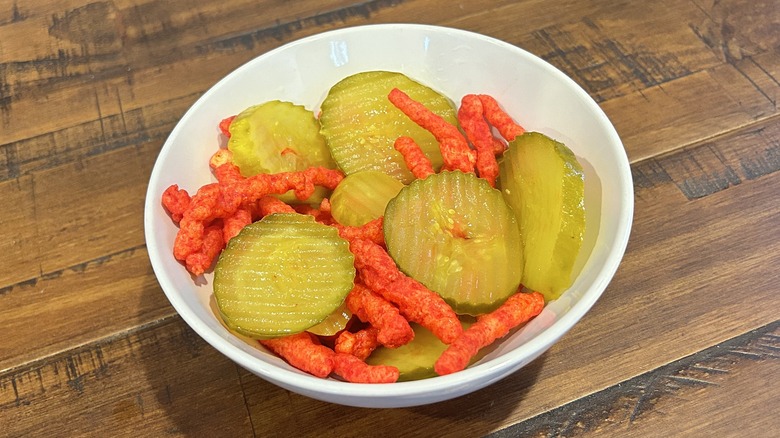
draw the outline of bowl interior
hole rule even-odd
[[[182,118],[165,143],[152,172],[145,207],[145,232],[150,259],[160,284],[176,311],[207,342],[248,370],[287,389],[322,400],[356,406],[381,407],[408,406],[444,400],[484,387],[525,365],[549,348],[594,304],[614,274],[625,250],[633,212],[633,196],[630,170],[623,146],[608,119],[587,93],[554,67],[515,46],[478,34],[447,28],[419,25],[390,24],[349,28],[312,36],[265,53],[231,73],[205,93]],[[368,70],[399,71],[443,93],[456,103],[467,93],[492,94],[516,120],[528,130],[539,131],[567,144],[583,163],[586,174],[587,231],[585,248],[578,265],[580,273],[571,288],[533,321],[500,342],[481,362],[460,373],[421,381],[381,385],[359,385],[307,376],[255,345],[228,332],[215,317],[211,304],[211,274],[194,280],[171,254],[177,229],[159,203],[161,194],[169,185],[176,184],[193,194],[200,186],[213,181],[207,162],[220,145],[217,122],[254,104],[277,99],[291,101],[316,111],[331,86],[348,75]]]

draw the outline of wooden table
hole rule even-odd
[[[776,436],[780,431],[780,270],[780,6],[775,0],[545,1],[345,1],[79,0],[0,1],[0,234],[0,436],[357,436],[373,436],[382,430],[398,436]],[[142,226],[145,189],[156,154],[180,116],[204,91],[237,66],[288,41],[331,29],[382,22],[419,22],[467,29],[508,41],[544,58],[572,77],[600,103],[620,133],[632,164],[635,192],[635,221],[625,260],[601,299],[584,319],[545,355],[509,378],[468,396],[428,406],[382,410],[350,408],[316,401],[282,390],[239,368],[196,336],[173,311],[157,283],[148,261]]]

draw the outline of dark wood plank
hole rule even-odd
[[[767,404],[771,404],[777,395],[776,389],[767,384],[780,370],[780,321],[760,328],[608,388],[504,430],[491,434],[492,438],[512,437],[595,436],[643,437],[650,436],[732,436],[771,437],[780,429],[780,419],[775,415],[766,415]]]
[[[0,374],[0,416],[3,426],[2,435],[10,437],[97,436],[107,434],[133,436],[252,436],[251,426],[242,395],[238,373],[234,364],[208,346],[176,317],[132,332],[112,337]]]

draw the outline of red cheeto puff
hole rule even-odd
[[[450,374],[465,369],[469,362],[481,348],[489,345],[496,340],[504,336],[513,328],[527,322],[541,312],[544,306],[544,296],[536,291],[532,293],[517,293],[511,296],[498,308],[492,312],[481,316],[452,343],[446,349],[435,363],[434,369],[438,375]]]
[[[300,333],[283,337],[263,340],[258,341],[263,345],[275,353],[294,367],[318,377],[324,378],[329,376],[333,372],[334,366],[334,352],[327,347],[320,344],[318,339],[313,335],[307,332]]]
[[[231,132],[230,134],[229,128],[236,116],[234,115],[221,120],[219,124],[219,129],[222,134],[229,138],[231,137]]]
[[[490,124],[498,130],[502,137],[508,141],[512,141],[516,137],[523,134],[525,130],[522,126],[518,124],[502,109],[497,101],[491,95],[480,94],[478,96],[482,104],[484,116]]]
[[[413,138],[405,136],[400,136],[394,143],[394,147],[403,157],[406,165],[416,179],[423,179],[435,172],[431,162]]]
[[[333,373],[352,383],[393,383],[397,381],[400,375],[399,371],[396,367],[385,365],[368,365],[362,360],[350,354],[334,353],[334,368]]]
[[[401,90],[395,88],[387,95],[390,101],[413,121],[431,133],[440,144],[440,148],[446,170],[460,170],[467,173],[474,172],[475,158],[473,152],[470,148],[467,141],[456,127],[428,109],[422,104],[412,99]]]
[[[383,229],[383,217],[379,217],[360,226],[346,226],[335,223],[331,224],[337,228],[340,236],[344,239],[350,241],[359,239],[370,241],[378,245],[385,245]]]
[[[174,184],[168,187],[164,192],[162,196],[162,205],[168,212],[175,223],[179,223],[190,204],[191,198],[187,191],[178,187],[179,186]]]
[[[347,330],[342,331],[336,338],[335,343],[334,350],[339,353],[350,354],[364,360],[369,357],[372,352],[381,345],[378,339],[379,329],[370,325],[369,327],[357,331],[353,333]]]
[[[347,306],[352,313],[358,316],[361,321],[365,322],[378,329],[377,340],[383,345],[389,348],[396,348],[406,344],[414,338],[414,333],[408,322],[400,313],[399,309],[385,299],[361,284],[356,284],[346,299]]]
[[[331,373],[341,377],[348,382],[357,383],[391,383],[397,381],[399,373],[396,367],[382,365],[372,366],[367,364],[362,360],[350,354],[337,353],[320,343],[317,337],[307,332],[303,332],[298,334],[277,338],[261,340],[259,342],[296,368],[321,378],[328,377]]]
[[[485,119],[482,103],[478,96],[471,94],[463,97],[461,105],[458,112],[458,119],[461,126],[468,139],[474,146],[476,150],[476,168],[479,176],[487,181],[494,188],[496,180],[499,173],[499,169],[494,150],[495,140],[490,127]]]
[[[420,283],[400,272],[392,259],[383,247],[370,241],[361,239],[350,240],[350,248],[355,258],[355,266],[363,283],[384,298],[397,306],[402,315],[411,322],[416,322],[429,330],[444,343],[449,344],[454,340],[464,331],[453,309],[436,293],[428,289]]]

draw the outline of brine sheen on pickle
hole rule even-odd
[[[387,204],[404,186],[400,181],[384,173],[377,171],[361,171],[346,176],[333,192],[330,198],[331,208],[331,213],[338,223],[349,226],[360,226],[383,215]]]
[[[217,305],[227,326],[241,334],[260,339],[299,333],[319,324],[340,307],[353,285],[355,273],[353,256],[346,241],[341,238],[335,228],[315,222],[312,216],[289,213],[271,214],[245,227],[238,235],[231,239],[217,261],[214,276],[214,294]]]
[[[347,174],[365,170],[377,170],[388,174],[405,183],[411,182],[413,176],[404,163],[403,158],[393,147],[395,140],[402,136],[413,137],[437,170],[442,165],[442,159],[438,143],[430,133],[415,123],[393,105],[387,97],[393,88],[398,88],[449,122],[457,126],[456,109],[451,101],[436,91],[415,81],[400,73],[381,71],[370,71],[356,74],[343,79],[332,87],[322,104],[320,117],[321,131],[338,166]]]
[[[523,257],[519,227],[514,214],[498,190],[494,189],[484,180],[470,173],[445,171],[414,182],[400,190],[399,194],[388,203],[384,219],[384,232],[388,251],[402,271],[442,296],[457,313],[475,315],[493,310],[518,289],[521,280]]]
[[[523,285],[544,294],[546,300],[557,299],[572,283],[571,274],[583,241],[585,229],[584,180],[582,167],[571,150],[563,144],[537,132],[527,132],[511,141],[500,163],[500,179],[503,192],[507,201],[516,213],[523,239],[524,259]]]
[[[407,381],[435,377],[434,364],[448,346],[428,330],[418,324],[412,323],[411,326],[414,332],[414,337],[408,344],[395,348],[380,347],[371,354],[365,361],[370,365],[386,365],[395,366],[399,371],[399,381]],[[464,330],[472,323],[464,323]]]
[[[320,126],[313,113],[301,106],[289,102],[274,100],[250,107],[238,114],[229,126],[230,136],[227,147],[233,154],[233,160],[245,177],[261,173],[274,173],[298,171],[317,166],[331,168],[337,168],[325,140],[319,132]],[[319,186],[308,202],[317,203],[329,193]],[[280,197],[287,202],[299,202],[291,192]]]

